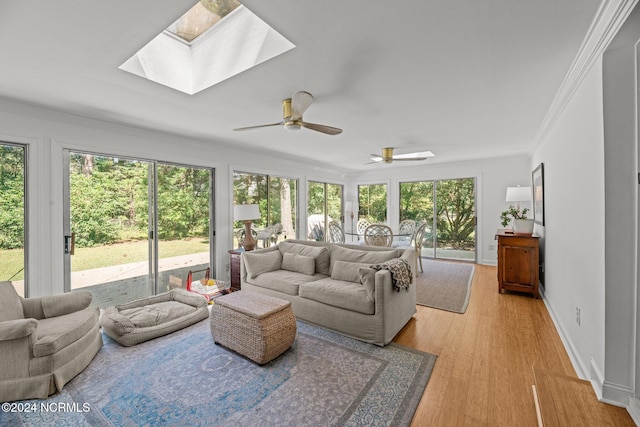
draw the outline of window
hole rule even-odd
[[[296,239],[297,207],[297,179],[242,172],[234,172],[234,205],[249,204],[258,204],[260,208],[261,218],[253,222],[252,227],[257,232],[261,231],[270,226],[281,225],[282,229],[273,240]],[[244,227],[243,223],[239,221],[234,221],[234,247],[238,247]],[[264,240],[259,240],[257,245],[262,246],[270,243]]]
[[[26,296],[25,276],[26,254],[25,246],[26,190],[26,147],[7,143],[0,143],[0,281],[11,281],[20,296]]]

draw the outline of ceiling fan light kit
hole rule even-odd
[[[311,104],[313,100],[313,96],[309,93],[304,91],[295,92],[292,97],[282,101],[283,113],[283,119],[281,122],[263,125],[252,126],[234,129],[234,131],[240,131],[260,128],[281,125],[288,130],[298,130],[302,127],[330,135],[336,135],[341,133],[342,129],[324,125],[311,123],[303,121],[302,115]]]

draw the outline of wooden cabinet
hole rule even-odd
[[[230,255],[230,272],[231,288],[234,290],[241,290],[240,269],[240,260],[241,256],[244,251],[243,249],[233,249],[228,251]]]
[[[509,290],[529,293],[539,299],[539,293],[538,289],[539,285],[539,236],[535,235],[521,235],[498,230],[496,237],[498,241],[498,276],[499,292],[501,293],[505,290]]]

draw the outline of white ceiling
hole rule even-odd
[[[193,96],[159,85],[118,69],[132,55],[194,4],[196,0],[116,0],[102,1],[58,0],[54,1],[4,0],[0,1],[0,96],[32,103],[83,116],[179,134],[213,143],[272,150],[282,157],[301,157],[342,169],[356,171],[388,166],[366,165],[370,153],[379,153],[383,147],[396,147],[396,153],[430,150],[437,156],[423,163],[446,162],[527,153],[599,9],[601,0],[436,0],[383,2],[367,0],[246,0],[242,3],[297,46],[292,50]],[[310,91],[316,99],[304,116],[305,121],[343,128],[343,134],[333,137],[305,129],[293,133],[278,127],[235,133],[232,128],[277,122],[282,119],[281,100],[300,90]],[[390,166],[416,165],[412,162],[397,162]]]

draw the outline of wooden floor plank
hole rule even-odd
[[[498,294],[496,267],[476,265],[468,308],[463,315],[418,305],[416,315],[393,341],[400,344],[438,355],[432,375],[413,418],[412,427],[435,426],[538,426],[532,387],[536,381],[536,372],[556,372],[555,376],[545,374],[543,384],[536,384],[542,404],[550,400],[562,414],[557,416],[562,425],[576,425],[573,413],[580,412],[600,423],[583,425],[635,425],[626,410],[599,402],[589,382],[567,382],[566,378],[578,379],[560,338],[542,300],[516,293]],[[573,394],[581,397],[581,402],[574,402],[569,398]],[[548,390],[565,390],[552,394]]]

